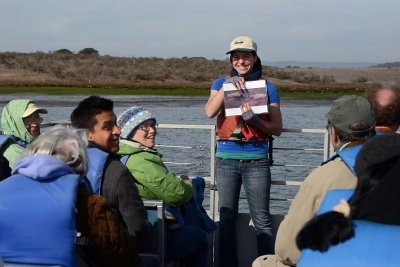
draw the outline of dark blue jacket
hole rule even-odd
[[[89,143],[89,148],[87,149],[89,161],[89,169],[87,173],[87,177],[90,182],[94,192],[103,196],[108,202],[111,208],[119,218],[127,227],[128,231],[137,239],[141,251],[148,249],[152,246],[152,229],[147,220],[147,213],[139,194],[138,190],[135,184],[135,180],[127,168],[120,161],[117,155],[108,153],[100,148],[96,143]]]

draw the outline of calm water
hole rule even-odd
[[[169,169],[179,174],[209,176],[210,170],[210,133],[206,130],[180,130],[160,129],[158,133],[156,143],[160,145],[183,146],[191,148],[175,148],[158,146],[158,150],[164,155],[164,161],[176,163],[191,163],[189,164],[168,164]],[[158,119],[158,123],[201,124],[214,124],[215,120],[206,118],[204,111],[204,107],[207,97],[171,97],[149,96],[107,96],[115,102],[115,110],[117,114],[132,106],[140,106],[148,108]],[[287,98],[282,98],[281,105],[284,128],[324,128],[326,124],[324,116],[330,106],[330,101],[318,100],[299,100]],[[40,105],[48,109],[49,114],[44,115],[44,122],[69,120],[70,113],[85,96],[56,96],[22,94],[10,96],[2,96],[0,103],[1,109],[10,99],[21,98],[30,98]],[[323,136],[319,134],[299,134],[285,133],[280,137],[275,139],[274,148],[323,148]],[[274,150],[274,159],[276,164],[289,164],[317,166],[322,160],[322,153],[314,153],[299,151]],[[273,180],[293,180],[302,181],[314,167],[282,167],[276,166],[271,169]],[[297,190],[297,186],[272,186],[271,193],[271,198],[292,198]],[[271,201],[271,209],[272,213],[286,213],[289,203],[285,201]],[[247,210],[246,201],[242,200],[240,208],[243,212]]]

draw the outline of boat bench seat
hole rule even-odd
[[[147,212],[148,216],[148,221],[153,227],[155,239],[153,243],[153,247],[149,250],[141,253],[139,255],[146,267],[150,267],[157,266],[164,267],[165,251],[165,235],[166,237],[165,228],[165,218],[163,208],[164,203],[160,200],[144,200],[143,202]]]

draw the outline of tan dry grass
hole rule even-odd
[[[320,76],[327,75],[329,76],[332,75],[337,83],[351,83],[355,81],[361,77],[366,77],[368,82],[375,83],[400,83],[400,68],[295,68],[290,71],[299,72],[304,72],[308,74],[315,74]]]
[[[208,89],[215,78],[229,73],[229,61],[209,60],[201,57],[191,58],[173,58],[169,59],[155,58],[120,58],[107,56],[51,53],[23,53],[7,52],[0,54],[0,85],[74,86],[103,87],[136,87],[140,85],[160,88],[165,87],[169,89],[189,87]],[[351,69],[329,68],[273,68],[265,66],[263,74],[277,85],[292,90],[314,88],[323,90],[337,88],[364,88],[371,83],[400,83],[400,68],[355,68]]]
[[[390,84],[395,83],[400,84],[400,68],[311,68],[294,68],[287,71],[305,73],[309,75],[313,74],[321,76],[325,75],[334,77],[336,83],[352,83],[361,77],[366,77],[368,83],[375,83]],[[41,83],[47,84],[62,83],[69,83],[64,79],[60,79],[48,73],[40,73],[27,70],[15,69],[8,69],[4,68],[0,68],[0,84],[14,84],[20,82],[40,84]],[[282,80],[274,78],[270,78],[271,81],[275,83],[288,86],[297,84],[300,85],[300,83],[289,80]],[[183,82],[179,80],[168,80],[166,81],[159,81],[165,83],[175,83],[179,84]],[[116,84],[118,81],[112,81],[111,84]],[[204,81],[200,83],[204,85]],[[72,83],[74,81],[68,81]]]
[[[11,69],[1,68],[0,66],[0,84],[2,83],[7,84],[7,82],[28,81],[34,82],[37,83],[57,80],[53,75],[44,73],[39,73],[27,70],[19,69]]]

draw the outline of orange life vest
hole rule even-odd
[[[225,116],[225,108],[217,115],[217,135],[219,140],[226,140],[249,141],[263,141],[268,140],[269,134],[264,133],[260,129],[256,127],[251,125],[247,125],[242,118],[242,116]],[[258,114],[257,116],[262,120],[269,120],[269,114]],[[262,77],[260,80],[265,80],[266,83],[268,80]],[[250,133],[245,135],[243,132]],[[230,76],[227,76],[226,79],[230,78]]]
[[[226,140],[249,141],[263,141],[267,140],[269,135],[263,132],[255,126],[245,124],[241,116],[225,116],[225,112],[223,111],[218,114],[217,119],[217,134],[219,140]],[[269,120],[268,114],[258,114],[257,116],[262,120]],[[242,131],[248,131],[252,135],[251,139],[245,136]]]

